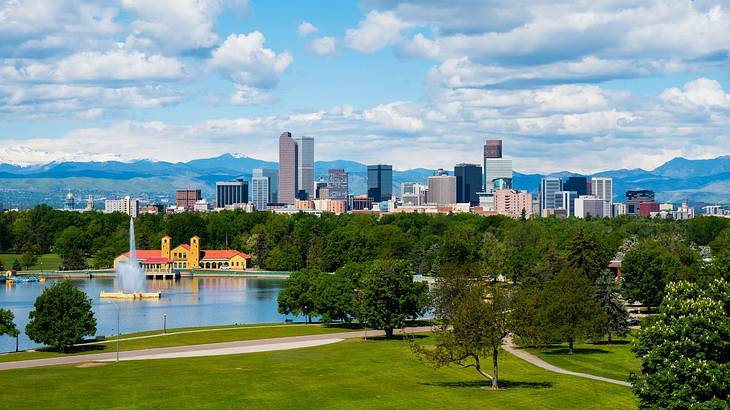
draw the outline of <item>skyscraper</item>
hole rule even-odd
[[[401,184],[401,197],[403,205],[410,206],[416,206],[425,205],[427,202],[426,194],[428,190],[427,186],[414,182],[405,182]]]
[[[368,165],[368,171],[367,186],[368,190],[367,195],[375,202],[388,201],[392,196],[392,165],[377,164],[377,165]]]
[[[277,170],[260,168],[256,168],[252,170],[251,201],[255,206],[257,210],[266,210],[269,203],[278,203],[278,174]]]
[[[328,179],[327,184],[329,191],[329,198],[339,200],[346,200],[348,192],[348,174],[342,169],[328,169]]]
[[[655,195],[654,191],[650,190],[629,190],[625,192],[626,200],[626,208],[627,214],[633,214],[637,215],[640,214],[640,203],[647,202],[655,202]]]
[[[485,192],[490,192],[494,191],[493,182],[496,179],[512,179],[512,160],[508,159],[503,159],[502,140],[485,140],[483,155],[484,160],[483,167],[483,174],[482,186]]]
[[[225,208],[226,205],[238,204],[243,203],[248,203],[248,182],[240,178],[233,181],[222,181],[216,182],[216,208]]]
[[[443,205],[452,204],[456,203],[457,195],[457,177],[445,175],[436,175],[428,177],[428,203],[432,204]]]
[[[295,196],[298,188],[297,183],[298,177],[297,144],[289,132],[285,132],[280,135],[279,140],[279,201],[288,204],[293,204],[295,200]]]
[[[562,209],[566,211],[566,217],[575,216],[575,200],[578,196],[575,191],[564,191],[558,191],[554,193],[555,203],[555,209]]]
[[[195,202],[196,202],[202,199],[201,189],[180,189],[176,191],[176,207],[181,208],[187,211],[193,211]]]
[[[297,191],[304,190],[309,198],[315,198],[314,171],[314,137],[302,136],[293,138],[297,147]]]
[[[603,216],[608,217],[612,217],[612,203],[613,199],[612,182],[612,178],[604,177],[593,177],[591,180],[591,194],[597,198],[603,200],[604,202]]]
[[[569,176],[563,185],[563,190],[568,191],[572,191],[576,192],[578,196],[590,195],[590,182],[587,177],[575,176]]]
[[[555,200],[555,193],[563,190],[563,180],[559,177],[546,177],[542,178],[540,188],[540,208],[541,212],[546,209],[556,209]]]
[[[455,165],[454,172],[456,179],[456,203],[469,203],[472,205],[477,205],[479,201],[477,194],[481,189],[481,185],[482,171],[481,166],[474,164],[462,164],[464,163]]]

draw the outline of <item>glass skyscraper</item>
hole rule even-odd
[[[379,165],[368,165],[368,175],[367,179],[368,197],[372,198],[374,202],[380,202],[390,200],[392,196],[392,165],[377,164]]]
[[[454,169],[454,173],[456,178],[456,203],[469,203],[472,205],[477,205],[479,201],[477,194],[481,189],[482,171],[481,166],[474,164],[457,164]]]

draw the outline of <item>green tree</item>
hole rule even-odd
[[[603,239],[594,231],[581,226],[573,237],[567,242],[567,263],[569,267],[574,269],[586,276],[592,282],[596,280],[599,276],[607,267],[611,257],[610,252],[605,244]]]
[[[596,280],[595,298],[599,304],[604,313],[604,321],[600,323],[599,327],[598,336],[606,336],[611,344],[613,335],[624,336],[628,333],[628,320],[629,316],[625,305],[620,296],[617,283],[614,275],[611,271],[605,270]]]
[[[627,252],[622,262],[623,293],[628,299],[640,301],[648,306],[658,306],[662,300],[667,282],[691,278],[695,262],[693,253],[687,246],[676,241],[645,240],[640,242]]]
[[[317,308],[317,285],[323,273],[319,271],[311,269],[304,269],[292,273],[286,281],[285,287],[279,294],[277,298],[279,313],[283,314],[304,315],[311,323],[311,315],[318,315]]]
[[[518,286],[514,296],[513,319],[513,334],[526,344],[534,346],[543,345],[551,341],[550,328],[545,317],[541,312],[542,306],[542,296],[544,285],[533,278],[528,278]]]
[[[37,261],[37,257],[33,252],[29,251],[24,251],[20,256],[20,263],[25,270],[29,270],[30,268],[31,267],[35,265]]]
[[[30,339],[38,343],[42,343],[57,351],[66,352],[73,345],[80,342],[84,336],[92,336],[96,331],[96,320],[93,313],[91,299],[82,291],[74,287],[70,281],[65,280],[45,289],[35,302],[34,309],[29,315],[30,321],[26,327],[26,333]]]
[[[12,266],[12,270],[17,271],[21,271],[22,267],[21,268],[21,264],[18,259],[15,259],[13,262]]]
[[[0,308],[0,336],[7,335],[16,338],[16,351],[18,351],[18,344],[19,330],[14,322],[14,315],[12,311],[5,309]]]
[[[600,323],[605,321],[604,314],[594,296],[594,287],[583,274],[571,269],[565,269],[547,283],[541,297],[540,321],[548,326],[548,331],[553,339],[567,342],[569,347],[569,354],[573,353],[574,341],[594,336]]]
[[[387,338],[393,337],[393,329],[403,327],[407,319],[415,319],[426,311],[428,304],[428,288],[423,282],[414,282],[408,261],[400,260],[379,260],[374,262],[363,274],[359,282],[359,288],[355,291],[354,300],[354,309],[355,317],[362,323],[370,327],[384,330]]]
[[[323,322],[342,321],[349,321],[352,310],[353,293],[357,284],[350,281],[339,269],[335,274],[323,274],[319,275],[314,286],[314,292],[313,296],[317,312],[321,317]]]
[[[61,257],[62,263],[63,270],[80,270],[86,268],[86,260],[87,238],[82,230],[74,225],[63,230],[56,240],[54,247],[55,251]]]
[[[667,284],[666,295],[659,308],[659,312],[648,326],[642,328],[632,349],[641,361],[641,375],[631,375],[631,381],[634,393],[639,397],[639,408],[647,409],[727,409],[730,396],[730,306],[730,284],[722,279],[717,279],[705,288],[685,281]]]
[[[435,348],[412,344],[415,352],[425,357],[436,367],[455,365],[463,367],[472,367],[482,376],[489,380],[493,389],[498,389],[499,371],[498,361],[500,348],[504,339],[511,332],[512,297],[502,284],[493,284],[479,277],[478,270],[468,266],[457,268],[446,268],[439,273],[439,278],[433,294],[435,317],[439,323],[435,329]],[[492,357],[492,375],[482,369],[482,359]]]

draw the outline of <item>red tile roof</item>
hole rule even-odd
[[[250,259],[252,257],[240,251],[232,250],[203,250],[201,260],[224,259],[230,259],[235,256],[239,255],[246,259]]]
[[[157,264],[161,264],[172,263],[172,260],[165,258],[160,258],[145,258],[141,261],[148,264],[153,264],[151,263]]]
[[[190,250],[190,245],[188,244],[181,244],[180,246],[187,250]]]
[[[140,249],[136,250],[137,259],[139,259],[160,258],[162,257],[161,252],[161,250],[141,250]],[[126,252],[122,255],[129,257],[129,252]]]

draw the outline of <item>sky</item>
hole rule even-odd
[[[480,163],[484,139],[503,139],[505,156],[513,158],[515,170],[528,173],[570,171],[587,173],[618,168],[652,169],[677,156],[696,159],[730,155],[730,2],[682,1],[588,1],[368,0],[292,1],[277,0],[0,0],[0,162],[28,165],[65,161],[152,159],[178,162],[230,153],[277,161],[277,136],[285,131],[316,137],[316,160],[348,159],[367,163],[391,163],[396,169],[452,167],[459,162]]]

